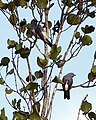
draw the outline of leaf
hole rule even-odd
[[[20,6],[23,7],[27,5],[26,2],[26,0],[20,0]]]
[[[48,60],[46,59],[44,59],[37,57],[37,63],[39,67],[43,68],[48,64]]]
[[[46,0],[37,0],[36,5],[41,9],[45,9],[47,5],[48,1]]]
[[[0,8],[3,8],[4,7],[4,3],[0,0]]]
[[[88,75],[88,79],[91,81],[93,81],[94,80],[96,76],[94,76],[94,75],[91,71]]]
[[[91,45],[93,41],[92,42],[92,38],[88,35],[85,35],[79,39],[80,43],[81,41],[83,46],[87,45],[87,46]]]
[[[41,120],[41,119],[38,113],[35,112],[30,115],[30,120]]]
[[[20,6],[20,0],[13,0],[13,1],[16,7],[17,5],[17,7]]]
[[[15,14],[12,14],[9,19],[10,22],[13,26],[16,25],[16,24],[18,20],[18,19]]]
[[[72,25],[76,25],[80,24],[81,20],[81,18],[77,15],[73,14],[69,14],[67,18],[67,20],[68,24]]]
[[[12,102],[13,108],[17,109],[16,106],[16,99],[12,99]]]
[[[0,78],[0,83],[2,86],[5,82],[3,78]]]
[[[9,2],[11,3],[7,4],[9,11],[13,12],[15,10],[15,6],[14,2]]]
[[[27,120],[29,117],[29,113],[28,112],[18,111],[19,112],[15,111],[13,114],[13,117],[17,120]]]
[[[48,24],[49,30],[52,26],[52,22],[50,21],[48,21]]]
[[[3,57],[1,60],[1,65],[6,66],[9,64],[10,60],[8,57]]]
[[[96,114],[94,112],[90,112],[89,114],[88,112],[88,118],[89,116],[90,120],[96,120]]]
[[[75,35],[75,37],[76,39],[80,38],[80,32],[76,32]]]
[[[17,43],[15,47],[16,51],[15,52],[15,54],[21,53],[19,52],[22,51],[22,43],[17,44],[19,43]]]
[[[34,83],[30,82],[25,88],[25,89],[30,91],[33,90],[38,89],[38,83]]]
[[[62,80],[60,80],[56,75],[52,81],[53,82],[63,84]]]
[[[62,0],[60,1],[69,7],[72,7],[73,6],[72,1],[73,0]]]
[[[90,18],[95,18],[95,11],[93,11],[89,13],[88,16],[92,17]]]
[[[23,19],[20,23],[20,27],[24,26],[25,24],[26,26],[26,19]]]
[[[28,57],[30,53],[30,49],[28,48],[23,48],[20,50],[20,54],[22,58],[28,58]]]
[[[5,92],[6,94],[10,94],[14,91],[11,89],[7,89],[6,87]]]
[[[14,73],[14,69],[11,69],[8,73],[7,71],[7,75],[10,75]]]
[[[20,111],[21,108],[21,104],[20,106],[21,102],[21,100],[20,98],[17,102],[17,107]]]
[[[84,112],[84,114],[88,113],[92,108],[92,104],[88,102],[87,103],[87,99],[86,101],[82,101],[82,104],[80,109]]]
[[[43,76],[43,74],[41,70],[37,71],[36,70],[35,75],[37,79],[39,78],[42,78]]]
[[[50,53],[50,58],[55,61],[57,57],[61,51],[61,47],[62,46],[58,47],[55,45],[53,45],[51,50]]]
[[[91,70],[95,77],[96,77],[96,65],[92,66],[92,69]]]
[[[26,94],[27,91],[25,87],[19,89],[21,93],[22,92],[25,92]]]
[[[5,109],[3,109],[5,108],[1,109],[1,116],[0,114],[1,120],[8,120],[8,119],[5,115]]]
[[[81,27],[81,30],[86,34],[94,32],[95,28],[92,26],[90,26],[86,25],[85,27]]]
[[[13,40],[8,39],[7,41],[8,47],[8,49],[13,48],[16,46],[17,42],[16,42]]]
[[[26,35],[28,38],[32,38],[32,35],[31,28],[28,28],[26,34]]]

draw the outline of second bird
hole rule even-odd
[[[70,97],[70,90],[72,86],[73,82],[73,77],[76,75],[73,73],[69,73],[65,75],[62,80],[63,84],[62,86],[64,91],[64,99],[68,99],[69,101]]]
[[[46,43],[51,47],[52,47],[52,43],[49,41],[47,35],[46,37],[46,33],[43,28],[39,23],[38,25],[38,21],[35,19],[34,18],[31,22],[31,31],[34,36],[38,39],[40,39],[45,43]]]

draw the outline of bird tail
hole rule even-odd
[[[70,90],[68,90],[64,92],[64,99],[66,99],[66,97],[69,101],[70,97]]]

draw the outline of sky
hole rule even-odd
[[[65,120],[63,119],[70,120],[75,120],[77,119],[78,111],[82,101],[86,95],[87,93],[88,95],[87,100],[92,103],[93,109],[93,111],[96,111],[96,96],[95,91],[96,93],[96,88],[89,88],[85,89],[78,87],[80,88],[75,88],[71,90],[71,99],[69,100],[64,100],[63,98],[64,93],[60,91],[57,91],[53,104],[52,111],[52,116],[51,120]],[[66,74],[70,72],[72,72],[76,74],[76,75],[74,78],[74,82],[73,84],[74,86],[87,81],[88,79],[87,77],[90,70],[92,66],[93,59],[94,53],[96,49],[96,31],[95,29],[94,33],[90,34],[93,40],[93,44],[91,46],[87,46],[82,49],[78,56],[67,63],[64,67],[62,77]],[[13,39],[18,39],[16,33],[13,28],[8,22],[4,15],[3,15],[0,10],[0,59],[6,55],[11,57],[11,55],[8,49],[6,48],[7,44],[6,45],[7,41],[8,38]],[[0,109],[1,109],[5,106],[6,106],[5,109],[7,116],[8,114],[9,120],[10,120],[12,116],[12,108],[8,104],[3,93],[4,93],[4,89],[1,85],[0,88]],[[64,52],[66,47],[70,41],[70,36],[72,35],[73,31],[73,27],[67,32],[63,33],[60,39],[59,45],[62,45],[65,46],[61,49],[64,50]],[[49,15],[50,20],[52,20],[53,21],[58,19],[60,12],[57,8],[56,10],[57,5],[55,5],[52,9]],[[30,22],[32,18],[30,17],[31,12],[29,12],[23,9],[23,12],[20,8],[20,15],[21,19],[26,18],[27,18],[28,22]],[[95,28],[96,26],[96,18],[94,19],[90,19],[90,17],[87,21],[82,24],[82,26],[85,26],[85,24],[94,25]],[[53,75],[57,75],[58,74],[58,70],[54,70],[53,73]],[[80,116],[80,120],[86,120],[81,114]],[[60,86],[59,84],[58,88],[62,88],[61,84]],[[23,71],[22,73],[25,77],[25,73]],[[33,70],[37,69],[34,66]],[[53,82],[52,86],[56,85]],[[11,81],[7,81],[10,83],[11,85]],[[33,59],[35,56],[36,55],[33,55]],[[23,63],[20,64],[23,65]],[[8,79],[10,79],[9,77]],[[34,61],[33,62],[34,64]]]

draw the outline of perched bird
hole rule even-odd
[[[36,19],[33,19],[31,22],[31,31],[34,36],[38,39],[40,39],[45,43],[46,43],[51,47],[52,47],[52,43],[49,41],[47,35],[46,37],[46,33],[43,28],[38,22]]]
[[[72,86],[73,82],[73,79],[72,78],[76,75],[73,73],[69,73],[63,77],[62,82],[65,84],[62,85],[64,92],[64,99],[68,99],[69,101],[70,97],[70,90]]]

